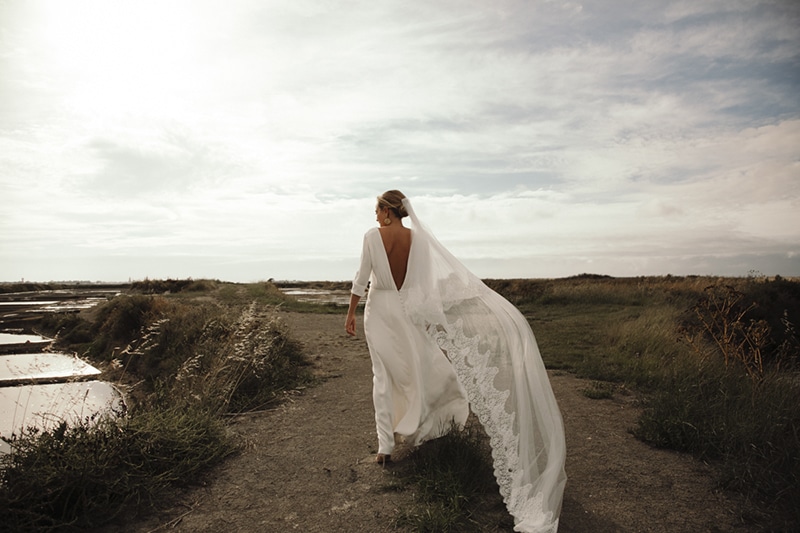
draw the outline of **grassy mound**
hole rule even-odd
[[[126,392],[130,412],[125,417],[90,420],[75,426],[62,425],[49,431],[26,430],[12,439],[13,452],[0,458],[0,523],[13,531],[29,531],[94,527],[157,502],[172,487],[195,482],[207,469],[235,451],[235,445],[227,439],[223,414],[261,408],[279,400],[284,392],[310,380],[310,372],[300,350],[271,306],[255,300],[245,302],[246,293],[234,298],[207,297],[216,285],[194,290],[189,283],[176,295],[128,294],[115,297],[93,312],[92,322],[75,315],[51,316],[43,326],[55,332],[62,349],[75,351],[105,369],[105,379],[117,382]],[[150,281],[146,291],[159,284]]]
[[[13,440],[14,452],[0,458],[0,520],[8,531],[36,531],[91,527],[105,523],[124,511],[157,501],[174,484],[186,484],[195,481],[207,469],[234,451],[233,445],[226,439],[224,427],[219,418],[202,409],[160,405],[151,409],[141,410],[122,420],[106,419],[95,425],[87,423],[70,427],[63,424],[51,431],[38,432],[31,430]]]

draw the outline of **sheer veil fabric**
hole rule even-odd
[[[533,333],[526,319],[512,304],[490,289],[443,247],[417,217],[409,200],[404,198],[403,204],[411,218],[415,251],[410,256],[404,288],[404,305],[407,316],[435,341],[450,361],[473,410],[490,438],[495,476],[502,496],[519,532],[556,533],[566,479],[565,468],[566,449],[563,422]]]

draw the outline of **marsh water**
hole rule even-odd
[[[285,295],[293,297],[300,301],[315,303],[333,303],[343,305],[349,305],[350,293],[348,290],[334,289],[322,289],[298,286],[296,287],[280,287],[280,289]]]
[[[9,442],[28,428],[48,429],[63,422],[71,423],[95,420],[98,414],[123,412],[125,408],[123,396],[113,385],[97,379],[101,371],[74,355],[52,351],[53,340],[38,334],[36,326],[45,315],[77,313],[103,302],[119,293],[118,288],[97,288],[88,286],[84,288],[22,292],[0,294],[0,454],[11,450]],[[301,301],[347,305],[350,297],[349,290],[296,286],[280,288],[283,293]]]
[[[20,333],[10,333],[0,332],[0,346],[11,346],[21,344],[28,344],[32,343],[36,344],[43,343],[48,343],[52,340],[38,335],[28,335]]]
[[[102,414],[125,412],[125,404],[121,393],[110,383],[91,379],[101,374],[100,370],[73,354],[65,354],[52,351],[52,340],[36,333],[36,324],[48,313],[75,313],[94,306],[118,293],[116,289],[87,288],[50,291],[38,291],[0,294],[0,453],[9,453],[14,437],[30,428],[49,429],[61,423],[93,422]]]

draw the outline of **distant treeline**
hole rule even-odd
[[[353,281],[283,281],[285,280],[278,281],[271,279],[268,281],[280,288],[294,287],[307,289],[334,290],[350,290]]]
[[[0,294],[43,291],[95,288],[103,289],[108,288],[128,288],[131,284],[123,283],[89,282],[8,282],[6,283],[0,283]]]

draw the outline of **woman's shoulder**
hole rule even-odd
[[[365,232],[363,238],[364,242],[375,242],[376,239],[381,240],[379,228],[375,227],[372,227]]]

